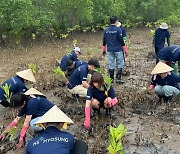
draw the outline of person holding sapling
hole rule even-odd
[[[178,74],[178,70],[179,68],[179,73],[180,71],[180,46],[178,45],[171,45],[173,46],[169,46],[160,50],[158,54],[158,59],[163,62],[172,67],[174,70],[173,72],[176,74]],[[176,63],[178,60],[178,69],[176,67]]]
[[[58,60],[57,60],[62,71],[67,71],[68,67],[67,68],[67,63],[68,59],[71,59],[73,61],[78,61],[78,56],[82,53],[79,47],[75,47],[72,52],[71,50],[71,53],[68,53],[64,55],[60,61]]]
[[[172,73],[173,68],[160,61],[154,68],[151,73],[152,74],[153,74],[151,81],[151,83],[149,87],[149,89],[154,89],[155,93],[158,95],[159,99],[159,104],[161,101],[163,97],[165,103],[170,103],[171,100],[174,95],[176,95],[180,94],[180,76],[178,76]]]
[[[4,106],[5,107],[11,106],[10,105],[10,97],[14,94],[21,92],[25,92],[27,89],[26,84],[25,86],[26,81],[36,82],[35,78],[31,69],[26,69],[28,70],[21,71],[16,73],[16,76],[13,77],[7,80],[1,85],[0,90],[0,104]]]
[[[89,81],[91,76],[90,72],[91,74],[95,68],[99,68],[100,66],[100,65],[97,59],[90,59],[88,62],[88,66],[87,64],[83,65],[82,65],[75,70],[70,77],[69,82],[67,85],[69,92],[71,92],[73,94],[77,95],[81,97],[86,97],[87,93],[87,90],[89,86],[88,80]]]
[[[8,130],[17,125],[18,121],[25,115],[25,119],[23,125],[23,127],[20,133],[19,143],[16,145],[18,149],[24,145],[24,138],[29,127],[29,125],[36,131],[41,131],[42,129],[41,127],[37,127],[35,126],[35,122],[44,114],[51,108],[55,105],[48,100],[46,98],[42,93],[33,88],[31,88],[23,94],[24,93],[18,93],[12,96],[10,103],[10,105],[11,107],[20,109],[17,116],[10,124],[0,136],[0,140],[2,140],[6,137],[7,133]]]
[[[87,146],[85,142],[81,140],[75,140],[73,135],[71,133],[61,130],[65,124],[65,126],[68,124],[73,124],[73,121],[65,114],[55,105],[42,116],[36,123],[38,125],[42,125],[45,130],[35,137],[29,141],[27,146],[26,149],[26,154],[39,154],[37,153],[46,154],[51,154],[49,153],[56,154],[87,154]]]
[[[106,76],[107,84],[104,80],[103,76],[102,74],[98,72],[94,72],[91,78],[90,85],[90,87],[88,88],[86,100],[85,113],[85,117],[84,126],[85,128],[89,128],[90,126],[90,107],[92,106],[93,111],[95,112],[100,111],[101,108],[105,108],[106,110],[106,114],[110,116],[113,119],[117,118],[116,117],[116,115],[112,112],[112,108],[116,105],[118,101],[116,97],[116,95],[114,89],[111,84],[111,81],[109,77],[107,78]]]

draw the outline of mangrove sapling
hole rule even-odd
[[[65,75],[65,73],[59,68],[61,67],[55,67],[57,68],[53,69],[53,72],[57,77],[63,79],[61,78],[65,79],[66,83],[68,83],[69,82]],[[77,97],[76,98],[76,99],[79,104],[79,101]],[[75,96],[76,96],[76,95],[75,94]]]
[[[122,138],[126,132],[126,130],[123,124],[120,124],[117,128],[110,126],[109,139],[110,144],[109,145],[107,149],[108,150],[110,154],[117,154],[117,153],[121,154],[125,153],[123,152],[122,139]]]
[[[36,74],[37,69],[37,65],[32,63],[30,63],[29,65],[28,63],[28,68],[31,69],[34,74]]]
[[[11,99],[13,93],[9,91],[11,90],[10,89],[11,85],[8,85],[6,82],[5,85],[1,86],[5,93],[4,95],[8,103],[10,103],[10,99]]]
[[[5,85],[1,86],[5,93],[4,95],[8,103],[10,103],[11,98],[13,94],[14,93],[10,92],[10,89],[11,85],[8,85],[6,82]],[[13,109],[12,108],[12,113],[14,118],[15,118],[15,114]]]
[[[52,70],[55,75],[59,78],[62,79],[62,78],[66,80],[67,82],[68,80],[65,75],[65,73],[59,68],[61,67],[57,67]]]

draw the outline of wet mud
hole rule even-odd
[[[113,83],[117,94],[118,103],[114,109],[114,111],[118,117],[114,120],[106,116],[105,110],[101,109],[100,115],[98,115],[91,117],[91,129],[86,131],[83,127],[85,99],[74,96],[68,93],[66,87],[59,83],[60,79],[55,76],[52,72],[52,70],[55,66],[55,59],[59,58],[67,51],[64,49],[71,49],[71,43],[73,39],[78,39],[78,45],[83,49],[84,53],[78,58],[81,59],[87,60],[91,57],[97,57],[100,61],[101,66],[107,71],[107,58],[103,59],[101,55],[100,47],[102,43],[102,32],[90,34],[78,34],[78,36],[72,36],[66,40],[47,42],[43,44],[25,48],[21,48],[12,52],[10,49],[3,49],[0,52],[0,56],[4,58],[0,63],[1,68],[0,79],[1,83],[6,79],[15,74],[15,72],[21,69],[26,68],[28,63],[36,63],[38,67],[36,76],[37,82],[33,86],[46,95],[48,99],[52,101],[70,117],[76,123],[68,127],[68,131],[74,134],[75,138],[85,140],[88,145],[88,154],[106,154],[109,141],[108,134],[110,125],[116,126],[120,123],[124,124],[127,130],[127,134],[123,137],[123,145],[125,154],[179,154],[180,136],[180,96],[174,97],[170,105],[163,102],[160,104],[156,95],[152,92],[146,91],[144,87],[148,87],[151,76],[150,73],[155,64],[155,57],[151,43],[152,39],[150,35],[150,29],[144,28],[146,29],[128,29],[128,42],[129,56],[126,60],[126,64],[123,73],[123,78],[126,82],[125,84],[121,85]],[[0,107],[1,116],[0,117],[0,131],[2,132],[7,125],[12,119],[12,111],[7,108]],[[18,154],[23,153],[25,148],[18,150],[14,148],[14,143],[6,141],[6,142],[0,144],[0,153]],[[172,29],[174,40],[176,43],[179,37],[180,26]],[[29,134],[30,134],[29,138],[34,135],[30,129]]]

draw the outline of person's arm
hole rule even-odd
[[[17,116],[6,128],[0,136],[0,140],[4,140],[7,134],[7,131],[14,127],[15,126],[16,126],[18,122],[18,121],[22,118]]]
[[[169,47],[170,45],[170,39],[171,38],[167,37],[167,43]]]
[[[106,46],[106,40],[105,33],[104,31],[103,42],[102,51],[102,55],[105,56],[106,54],[107,47]]]
[[[124,54],[125,52],[126,58],[128,55],[128,51],[123,39],[122,35],[122,31],[119,27],[118,35],[117,33],[118,37],[118,39],[123,49]]]
[[[86,100],[85,111],[85,117],[84,126],[86,129],[90,128],[90,107],[91,101],[90,100]]]
[[[170,33],[167,29],[167,43],[169,47],[170,45]]]
[[[23,128],[22,128],[20,133],[19,142],[16,146],[17,148],[21,148],[23,146],[24,142],[24,138],[29,127],[30,122],[32,117],[32,115],[26,115],[26,116],[25,120],[23,124]]]
[[[89,88],[89,85],[87,81],[82,81],[82,83],[83,87],[88,88]]]

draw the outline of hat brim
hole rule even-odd
[[[26,95],[36,95],[45,96],[45,95],[34,88],[31,88],[24,93]]]
[[[151,73],[152,75],[157,74],[169,72],[175,70],[173,68],[164,63],[160,61],[153,69]]]
[[[50,123],[67,123],[71,124],[74,123],[68,116],[55,105],[51,108],[51,109],[46,112],[35,124]]]
[[[28,70],[21,71],[16,73],[16,75],[26,80],[28,80],[32,82],[36,82],[35,78],[31,69],[26,69]]]
[[[162,29],[168,29],[168,26],[165,27],[160,25],[159,27]]]

